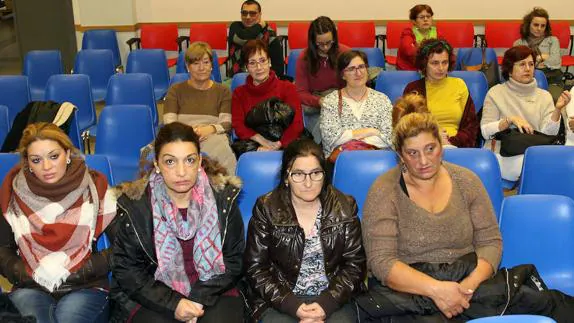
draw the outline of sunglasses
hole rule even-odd
[[[258,15],[260,13],[257,11],[252,11],[242,10],[241,12],[241,16],[245,17],[249,16],[254,17]]]

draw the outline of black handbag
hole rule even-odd
[[[489,63],[486,62],[486,47],[482,47],[482,56],[481,63],[477,65],[467,65],[464,63],[469,61],[473,51],[468,51],[466,55],[462,58],[461,69],[465,71],[478,71],[482,72],[485,76],[487,80],[488,86],[490,88],[500,83],[500,80],[497,63],[493,61]]]
[[[516,128],[511,128],[498,132],[492,137],[496,140],[501,141],[500,155],[504,157],[514,156],[524,154],[528,147],[540,145],[553,145],[560,144],[559,140],[557,136],[547,135],[543,133],[536,131],[532,134],[522,133]]]

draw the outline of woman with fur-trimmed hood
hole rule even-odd
[[[115,305],[112,321],[145,322],[242,322],[243,300],[236,286],[242,274],[242,256],[244,248],[244,235],[242,218],[236,202],[240,189],[240,180],[236,177],[227,175],[224,168],[200,154],[198,137],[191,127],[175,121],[161,128],[154,143],[153,169],[139,180],[118,187],[118,214],[119,220],[117,237],[113,245],[113,282],[112,295]]]

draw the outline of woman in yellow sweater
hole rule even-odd
[[[458,78],[448,77],[448,72],[453,69],[455,60],[452,47],[446,41],[438,39],[431,39],[422,42],[418,50],[415,62],[424,77],[419,80],[409,83],[404,90],[404,94],[416,92],[426,98],[428,109],[438,122],[440,127],[443,144],[459,147],[476,147],[479,125],[475,110],[474,104],[464,81]]]

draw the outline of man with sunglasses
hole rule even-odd
[[[278,77],[282,78],[284,74],[283,52],[281,42],[277,37],[276,32],[270,28],[267,22],[262,19],[261,6],[256,0],[247,0],[243,2],[241,9],[241,21],[235,21],[230,26],[228,40],[229,58],[227,74],[230,77],[237,73],[245,71],[245,65],[241,60],[241,49],[246,42],[253,39],[260,39],[268,44],[272,67]]]

